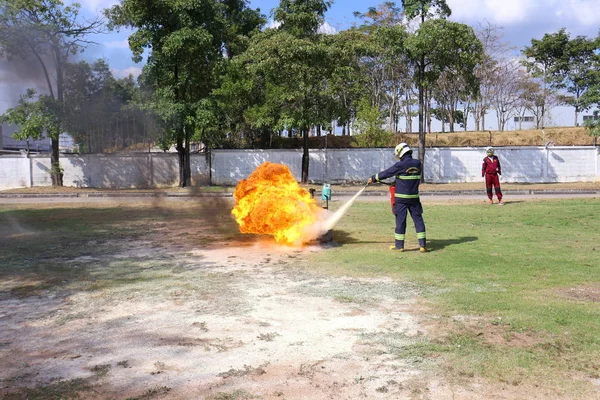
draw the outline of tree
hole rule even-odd
[[[568,41],[561,62],[553,72],[555,81],[554,86],[559,89],[564,89],[570,94],[561,98],[564,103],[574,107],[574,125],[578,126],[578,116],[580,112],[589,109],[592,103],[585,94],[589,88],[599,83],[597,73],[599,66],[597,53],[600,48],[600,43],[582,36],[579,36]]]
[[[422,24],[425,20],[437,17],[442,18],[448,18],[451,14],[451,10],[445,0],[402,0],[404,12],[409,19],[420,18]]]
[[[395,133],[398,129],[398,120],[401,113],[403,113],[402,98],[412,87],[412,66],[405,47],[405,41],[408,35],[405,27],[402,23],[403,15],[400,8],[392,2],[386,2],[376,7],[370,7],[366,13],[354,12],[355,16],[363,20],[363,24],[357,29],[367,35],[368,53],[361,56],[360,63],[363,71],[369,78],[368,87],[373,104],[378,106],[383,112],[387,109],[388,121],[390,130]]]
[[[128,39],[134,61],[141,61],[145,50],[150,50],[141,78],[144,84],[151,89],[153,94],[149,106],[161,120],[165,130],[175,144],[179,159],[179,185],[183,187],[190,185],[191,168],[190,163],[190,142],[194,135],[200,140],[210,131],[206,125],[213,118],[206,118],[211,108],[207,100],[215,87],[217,72],[226,59],[234,56],[245,49],[247,37],[257,30],[264,21],[258,11],[249,9],[246,0],[230,0],[226,1],[208,0],[203,1],[167,0],[150,4],[144,0],[122,0],[121,4],[114,6],[106,12],[113,28],[124,26],[137,29]]]
[[[559,32],[549,34],[545,34],[541,40],[535,39],[531,39],[531,46],[525,48],[522,52],[527,58],[523,62],[529,72],[535,77],[540,78],[542,85],[543,95],[541,105],[541,125],[537,128],[544,128],[545,119],[548,109],[547,99],[552,95],[552,88],[556,82],[556,74],[561,68],[565,59],[565,54],[569,40],[569,36],[563,27]]]
[[[18,126],[18,130],[12,135],[19,140],[26,140],[30,139],[37,140],[43,138],[46,132],[55,132],[60,131],[61,123],[59,105],[53,98],[47,95],[39,95],[32,89],[28,89],[26,93],[20,97],[18,104],[14,107],[7,110],[0,118],[0,122],[4,122]],[[52,175],[62,175],[62,170],[59,163],[51,164]]]
[[[274,16],[274,20],[281,23],[279,30],[287,32],[296,37],[307,37],[317,35],[318,30],[324,20],[324,16],[331,5],[333,1],[325,0],[280,0],[279,6],[275,9]]]
[[[136,101],[140,96],[140,89],[132,75],[122,79],[116,79],[112,74],[106,60],[100,59],[90,64],[84,61],[67,65],[65,73],[65,103],[64,112],[65,126],[76,142],[81,152],[95,152],[118,151],[129,147],[142,145],[146,148],[150,146],[154,139],[153,135],[157,129],[152,129],[153,117],[143,110]]]
[[[418,98],[419,142],[419,159],[424,163],[425,139],[425,128],[424,124],[426,80],[425,74],[428,63],[426,59],[427,49],[415,44],[410,51],[416,66],[416,71],[415,78],[418,90]],[[405,14],[409,20],[419,18],[422,26],[428,18],[432,18],[438,16],[443,19],[451,15],[451,10],[447,5],[445,0],[401,0]],[[416,32],[413,36],[417,36],[420,32]]]
[[[333,35],[325,35],[323,39],[327,52],[327,58],[330,62],[331,71],[326,81],[325,92],[329,107],[328,114],[332,122],[342,127],[342,135],[350,134],[350,123],[356,115],[356,108],[360,100],[364,96],[365,88],[369,86],[370,75],[364,73],[363,57],[371,53],[371,47],[369,37],[357,29],[350,29]]]
[[[491,100],[492,90],[499,75],[499,63],[506,63],[507,58],[510,58],[509,51],[515,50],[502,41],[502,28],[497,26],[487,23],[476,28],[476,34],[483,47],[483,59],[476,68],[475,73],[480,83],[480,88],[479,93],[468,100],[473,101],[473,113],[476,131],[485,130],[485,118],[487,113],[491,106]]]
[[[263,103],[254,108],[263,120],[270,113],[266,110],[276,111],[274,125],[279,129],[285,129],[290,132],[298,128],[303,138],[302,182],[307,183],[309,164],[308,139],[310,127],[314,125],[322,125],[327,122],[325,94],[325,79],[331,71],[328,59],[328,49],[318,30],[324,20],[324,15],[332,2],[319,0],[281,0],[274,13],[275,20],[281,24],[277,29],[268,29],[264,32],[255,36],[245,54],[240,56],[242,62],[255,82],[260,82],[264,91]]]
[[[378,106],[372,105],[369,99],[365,98],[360,102],[357,112],[356,121],[356,127],[360,135],[354,137],[354,142],[357,147],[380,147],[389,146],[394,136],[392,133],[383,129],[384,118]]]
[[[441,19],[426,20],[413,35],[409,36],[406,42],[407,49],[417,64],[417,72],[416,81],[419,88],[419,158],[424,163],[425,143],[425,132],[423,124],[425,112],[425,93],[431,91],[435,83],[444,72],[449,72],[461,77],[472,90],[478,90],[478,81],[475,75],[475,69],[482,59],[482,45],[475,35],[472,28],[466,25]]]
[[[308,137],[311,126],[322,125],[330,121],[327,111],[328,99],[326,91],[326,78],[332,72],[328,56],[328,49],[324,42],[316,37],[297,37],[286,31],[275,29],[269,29],[261,35],[257,35],[241,59],[254,82],[262,88],[262,100],[250,110],[253,119],[262,121],[263,126],[269,123],[278,130],[299,131],[303,139],[302,182],[306,184],[308,177],[309,158],[308,149]]]
[[[500,60],[495,64],[489,84],[489,103],[491,108],[495,111],[497,119],[498,130],[504,131],[507,123],[516,113],[523,97],[529,93],[523,93],[525,75],[518,64],[510,60]]]
[[[0,0],[0,56],[6,56],[10,60],[16,57],[35,60],[44,76],[47,84],[47,95],[39,96],[37,105],[31,105],[39,113],[54,113],[45,117],[54,121],[50,124],[43,124],[47,135],[51,140],[51,173],[53,186],[62,186],[62,171],[59,161],[59,136],[65,127],[62,115],[65,98],[65,70],[70,56],[82,51],[85,45],[89,43],[85,36],[101,31],[102,21],[98,19],[81,22],[79,16],[79,5],[66,6],[59,0]],[[24,102],[34,102],[35,94],[29,90],[18,106],[24,107]],[[21,128],[21,133],[29,130]]]
[[[585,122],[585,125],[589,133],[594,139],[594,146],[596,146],[598,142],[598,138],[600,137],[600,119],[599,112],[595,111],[593,115],[594,117]]]

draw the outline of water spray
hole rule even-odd
[[[339,209],[333,213],[323,210],[323,212],[316,223],[310,225],[305,227],[303,237],[305,243],[318,238],[322,242],[332,241],[332,229],[342,218],[354,202],[362,193],[368,185],[368,184],[360,190],[347,202]],[[314,195],[314,190],[310,192]]]
[[[344,215],[353,203],[362,193],[366,188],[368,184],[360,190],[347,202],[339,209],[323,222],[323,229],[326,231],[331,230],[339,221]]]

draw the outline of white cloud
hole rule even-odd
[[[122,39],[124,40],[109,41],[101,43],[106,47],[112,49],[129,49],[129,44],[128,39]]]
[[[572,0],[568,1],[559,2],[561,15],[563,17],[571,18],[575,23],[579,23],[588,26],[594,26],[600,24],[600,14],[598,10],[600,7],[600,1],[596,0]]]
[[[600,5],[600,1],[596,0],[446,0],[452,11],[452,19],[469,23],[487,20],[492,23],[505,26],[530,23],[553,25],[559,23],[565,26],[569,25],[582,24],[587,26],[596,25],[600,22],[600,13],[596,12]]]
[[[80,0],[78,1],[70,1],[71,4],[76,2],[81,4],[82,8],[93,11],[100,11],[104,9],[120,3],[120,0]]]
[[[333,34],[337,33],[337,29],[332,26],[328,23],[327,22],[323,22],[323,24],[319,27],[318,32],[318,33],[327,34]],[[265,27],[268,28],[278,28],[281,26],[281,22],[277,21],[275,21],[271,19],[267,23]]]
[[[505,25],[509,25],[521,22],[531,17],[531,11],[540,0],[504,0],[500,1],[496,0],[447,0],[448,5],[452,11],[452,19],[467,22],[487,20],[494,24]]]
[[[271,19],[271,20],[268,21],[265,27],[268,29],[269,28],[277,28],[281,26],[281,22],[277,21],[275,21]]]
[[[329,23],[325,22],[319,27],[318,32],[322,34],[328,34],[332,35],[337,33],[337,29],[330,25]]]
[[[142,68],[138,67],[127,67],[129,68],[121,69],[112,69],[111,71],[113,75],[117,78],[124,78],[132,74],[134,78],[136,78],[141,74],[142,70]]]

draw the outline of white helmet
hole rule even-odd
[[[395,148],[395,157],[396,159],[400,159],[406,154],[409,152],[413,152],[412,151],[408,144],[403,142],[403,143],[398,144]]]
[[[495,150],[494,149],[493,147],[489,146],[486,149],[486,154],[491,155],[489,154],[493,155]]]

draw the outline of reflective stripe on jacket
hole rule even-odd
[[[391,167],[374,175],[371,180],[378,182],[395,176],[395,202],[402,203],[412,203],[419,202],[419,188],[422,171],[422,165],[420,161],[412,158],[409,153]]]

